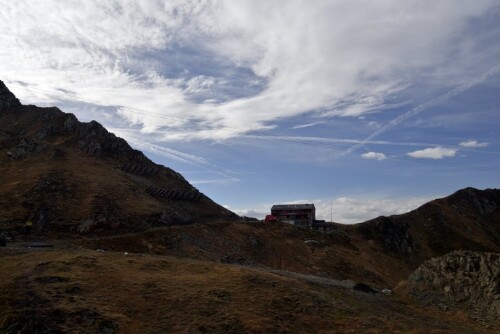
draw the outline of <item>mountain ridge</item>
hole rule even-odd
[[[381,288],[390,288],[406,278],[419,266],[430,258],[442,256],[454,250],[472,250],[484,252],[500,253],[500,244],[492,239],[498,234],[500,225],[499,210],[494,211],[488,222],[481,222],[473,217],[463,218],[456,214],[450,216],[449,210],[440,216],[441,220],[436,220],[436,203],[441,205],[449,200],[445,198],[429,202],[430,206],[423,206],[406,214],[387,217],[379,217],[364,223],[353,225],[334,224],[330,233],[326,234],[282,223],[249,222],[205,224],[198,224],[151,230],[137,235],[123,235],[89,239],[84,242],[84,247],[163,255],[172,255],[219,262],[253,265],[259,265],[338,279],[349,279],[368,283]],[[467,232],[457,234],[455,222],[459,229],[470,225],[474,235]],[[488,192],[497,196],[500,190],[494,189]],[[436,247],[436,237],[445,246]],[[482,190],[476,190],[477,196],[481,197]]]
[[[2,185],[0,205],[3,214],[2,221],[14,222],[18,230],[27,218],[34,220],[37,229],[68,234],[76,232],[84,233],[145,230],[151,226],[194,222],[198,220],[239,220],[238,216],[209,199],[190,184],[178,173],[167,167],[154,163],[141,152],[130,147],[126,141],[109,132],[98,122],[79,122],[75,115],[66,113],[54,107],[45,108],[29,105],[22,105],[0,80],[0,169]]]
[[[500,190],[465,188],[443,198],[431,201],[406,214],[379,217],[354,225],[335,224],[328,235],[291,226],[250,222],[243,224],[238,216],[215,203],[198,191],[179,174],[169,168],[154,163],[141,152],[133,149],[122,139],[109,132],[97,122],[81,123],[74,115],[65,113],[56,108],[25,107],[0,81],[0,208],[0,228],[22,235],[24,222],[28,219],[34,220],[37,235],[52,239],[83,238],[82,244],[87,247],[183,256],[216,261],[250,263],[343,279],[353,278],[381,286],[393,286],[430,258],[461,249],[500,253]],[[310,239],[317,243],[304,243]],[[177,225],[194,224],[186,227]]]
[[[366,226],[375,225],[385,226],[398,227],[400,236],[408,231],[393,247],[408,247],[410,252],[416,247],[411,236],[418,235],[421,244],[424,239],[429,243],[421,250],[432,252],[443,255],[461,246],[471,250],[485,248],[490,251],[499,250],[500,240],[500,189],[479,190],[470,186],[445,197],[436,199],[422,205],[416,209],[404,214],[388,216],[383,216],[355,225],[357,229],[363,232]],[[447,240],[447,244],[442,243],[443,238]],[[400,253],[406,250],[400,248]]]

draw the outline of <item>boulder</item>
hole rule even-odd
[[[460,309],[468,313],[471,318],[486,322],[490,322],[500,319],[500,254],[468,251],[454,251],[442,257],[433,258],[424,263],[413,273],[409,276],[408,280],[400,283],[396,288],[397,292],[406,295],[424,305],[431,305],[445,310],[450,309]]]

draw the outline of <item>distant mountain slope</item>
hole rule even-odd
[[[495,239],[498,234],[500,220],[498,213],[500,190],[478,190],[467,188],[448,197],[430,202],[407,214],[379,218],[356,225],[336,225],[329,235],[281,223],[250,222],[246,223],[198,224],[155,229],[142,233],[103,238],[86,239],[84,246],[94,249],[99,248],[132,252],[176,255],[206,260],[266,266],[339,279],[346,279],[373,284],[378,287],[393,287],[412,272],[425,261],[433,257],[443,255],[453,250],[472,250],[499,253],[500,244]]]
[[[408,213],[386,217],[382,216],[362,223],[346,227],[345,231],[352,239],[352,243],[358,247],[361,256],[367,258],[371,269],[392,282],[398,279],[403,279],[425,261],[433,257],[442,256],[454,250],[468,250],[484,252],[500,253],[500,189],[494,189],[480,190],[472,188],[465,188],[449,196],[431,201]]]
[[[31,215],[36,229],[51,233],[79,233],[136,231],[159,225],[189,223],[201,220],[236,220],[238,216],[215,203],[199,192],[179,174],[168,168],[154,163],[138,151],[131,148],[126,141],[109,132],[97,122],[82,123],[72,114],[65,113],[56,108],[42,108],[30,105],[22,105],[0,80],[0,222],[3,228],[19,228]]]
[[[479,190],[472,188],[467,188],[458,191],[450,196],[432,201],[423,205],[417,209],[405,214],[386,217],[381,217],[353,226],[351,233],[357,234],[367,241],[371,240],[380,247],[384,253],[405,258],[409,263],[416,265],[431,257],[444,255],[454,250],[462,249],[493,252],[500,252],[500,190],[496,189]]]

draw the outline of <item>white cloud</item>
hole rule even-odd
[[[475,34],[461,33],[473,19],[491,12],[496,1],[447,1],[433,2],[384,0],[373,2],[315,1],[313,6],[309,1],[272,1],[264,5],[251,1],[137,1],[133,2],[109,1],[62,2],[54,0],[38,2],[0,0],[2,8],[0,15],[0,78],[8,83],[24,81],[27,87],[10,86],[23,102],[57,102],[68,98],[90,100],[99,105],[121,106],[121,116],[151,133],[161,128],[169,128],[168,140],[182,140],[191,138],[216,139],[231,137],[246,131],[267,128],[272,121],[317,110],[323,116],[358,116],[384,108],[389,100],[411,84],[430,77],[433,83],[447,86],[477,71],[477,66],[491,66],[486,62],[475,61],[490,51],[478,46]],[[211,75],[234,81],[234,91],[243,91],[255,82],[265,82],[260,89],[247,96],[211,96],[230,84]],[[211,95],[202,97],[200,102],[192,102],[192,95],[207,93]],[[61,93],[58,88],[68,89],[72,94]],[[239,77],[242,71],[248,72],[247,77]]]
[[[368,152],[363,154],[362,153],[362,158],[367,159],[383,160],[386,159],[386,155],[384,153],[374,152]]]
[[[268,207],[270,208],[254,209],[236,209],[232,210],[232,209],[226,206],[229,210],[231,210],[240,216],[244,216],[249,217],[260,219],[264,219],[266,215],[269,215],[271,206]]]
[[[439,147],[427,148],[425,149],[407,153],[407,155],[414,158],[429,159],[442,159],[446,157],[453,157],[455,156],[458,149],[454,148],[447,148],[441,147],[437,146]]]
[[[477,148],[486,147],[490,144],[487,142],[478,142],[475,140],[468,140],[460,143],[459,146],[465,147],[468,148]]]
[[[395,214],[400,214],[408,212],[431,200],[433,198],[407,197],[381,198],[350,197],[341,197],[329,202],[323,200],[315,202],[318,219],[330,220],[330,209],[332,209],[333,217],[333,221],[346,224],[350,224],[362,222],[383,215],[387,216]]]
[[[189,94],[197,94],[201,92],[204,92],[210,89],[215,83],[215,79],[211,77],[207,77],[203,75],[202,75],[191,78],[186,85],[186,89],[183,91]]]
[[[208,171],[212,174],[217,175],[217,178],[203,179],[188,179],[193,184],[214,184],[225,185],[235,183],[240,181],[235,172],[228,170],[217,165],[200,156],[195,155],[179,151],[174,149],[159,145],[143,140],[137,138],[137,131],[127,129],[112,128],[108,129],[115,134],[127,140],[127,141],[133,148],[141,150],[147,153],[151,153],[178,162],[200,168],[202,170]]]
[[[405,213],[415,209],[434,198],[428,197],[385,197],[381,198],[357,197],[339,197],[331,199],[326,198],[313,200],[299,200],[288,203],[294,204],[301,203],[314,203],[316,208],[316,218],[330,221],[332,216],[334,222],[345,224],[353,224],[358,223],[384,215],[386,216]],[[259,204],[251,209],[232,209],[236,214],[263,219],[270,211],[271,206],[277,203],[271,203],[267,204]]]

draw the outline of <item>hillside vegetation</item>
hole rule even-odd
[[[199,333],[468,333],[487,333],[489,329],[470,322],[459,313],[439,313],[416,307],[390,296],[364,293],[346,288],[320,284],[232,265],[170,257],[95,251],[74,249],[62,251],[29,250],[21,252],[0,251],[1,270],[0,275],[0,304],[10,306],[0,308],[0,332],[5,333]]]
[[[0,249],[0,333],[365,333],[492,333],[498,328],[498,258],[500,251],[500,190],[466,188],[444,198],[432,201],[406,214],[378,218],[355,225],[334,224],[327,234],[286,224],[247,221],[214,202],[191,185],[177,172],[153,162],[96,122],[84,123],[58,109],[22,105],[0,80],[0,246],[9,235],[7,246]],[[32,234],[23,234],[26,220],[33,222]],[[463,278],[464,290],[450,283],[458,277]],[[488,263],[483,270],[475,270],[475,263]],[[44,242],[48,248],[36,248],[36,242]],[[397,294],[390,294],[390,289],[397,286]]]

